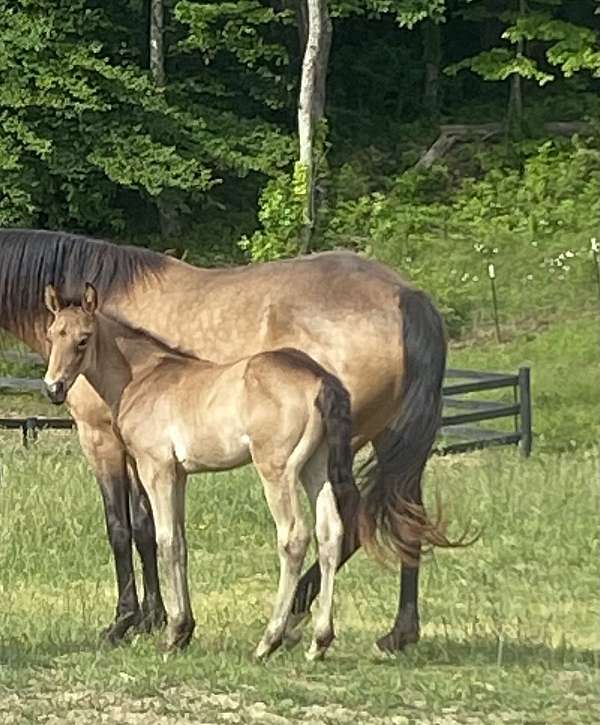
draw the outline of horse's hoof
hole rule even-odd
[[[163,652],[168,654],[178,652],[183,650],[190,644],[195,627],[195,623],[193,620],[190,622],[186,622],[174,627],[168,627],[167,634],[160,647]]]
[[[335,638],[333,629],[324,635],[316,638],[312,641],[309,649],[305,654],[306,659],[309,661],[317,661],[323,659],[326,652]]]
[[[396,654],[402,651],[408,646],[412,644],[416,644],[420,638],[419,630],[407,630],[405,631],[393,629],[392,631],[378,639],[375,646],[375,651],[379,654],[387,655],[390,654]]]
[[[141,619],[140,612],[135,612],[118,618],[107,627],[101,630],[100,635],[100,643],[110,646],[116,646],[123,642],[130,630],[138,626]]]
[[[143,615],[135,627],[135,631],[139,634],[149,634],[161,631],[165,628],[167,621],[166,613],[158,611]]]
[[[255,661],[260,662],[265,661],[268,657],[271,651],[269,646],[265,643],[261,641],[255,650],[253,656]]]
[[[327,648],[320,648],[314,641],[310,647],[305,653],[306,660],[311,662],[318,661],[323,659]]]
[[[159,644],[159,651],[166,655],[172,655],[183,652],[189,644],[191,637],[186,640],[178,639],[180,638],[174,639],[169,638],[162,640]]]
[[[279,637],[273,640],[262,639],[256,648],[254,654],[254,659],[258,662],[263,662],[271,656],[274,652],[280,648],[283,641],[283,637]]]

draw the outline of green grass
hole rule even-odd
[[[159,654],[157,637],[140,637],[115,650],[98,647],[97,633],[112,617],[115,601],[113,564],[105,536],[99,495],[73,433],[42,432],[38,443],[27,451],[19,445],[19,433],[0,432],[0,722],[75,721],[79,723],[114,722],[173,723],[181,722],[328,723],[592,723],[597,721],[598,614],[597,443],[599,391],[596,320],[583,318],[515,336],[504,344],[479,341],[451,349],[450,365],[511,372],[522,363],[532,365],[536,439],[532,459],[522,460],[514,448],[431,460],[426,488],[429,501],[440,491],[456,534],[469,522],[484,529],[481,540],[467,551],[438,552],[423,568],[421,598],[422,642],[399,657],[379,662],[372,654],[372,643],[392,622],[398,590],[398,578],[359,553],[339,575],[336,597],[337,639],[324,663],[307,664],[301,648],[281,654],[265,665],[254,664],[250,656],[267,620],[277,575],[273,529],[257,478],[251,469],[192,478],[189,493],[190,578],[197,630],[188,652],[166,660]],[[0,411],[58,413],[34,397],[0,398]]]
[[[391,623],[397,594],[397,577],[359,554],[340,575],[336,610],[338,639],[324,663],[307,664],[300,649],[279,656],[265,666],[254,665],[250,656],[265,623],[276,581],[274,535],[257,478],[250,469],[228,474],[193,477],[189,493],[190,580],[198,631],[187,653],[165,661],[157,651],[157,638],[139,638],[115,651],[97,648],[96,634],[112,615],[114,600],[112,563],[103,530],[100,501],[72,434],[51,434],[28,452],[3,438],[0,549],[0,721],[17,711],[23,723],[52,713],[61,719],[78,703],[78,722],[94,722],[99,710],[145,711],[158,722],[175,722],[186,714],[202,722],[225,722],[230,711],[246,721],[270,722],[268,713],[296,721],[352,721],[351,712],[362,711],[359,722],[426,722],[445,715],[448,722],[497,722],[594,723],[597,610],[596,454],[542,455],[523,463],[513,449],[432,461],[427,488],[430,496],[438,489],[449,503],[455,531],[469,520],[485,529],[481,541],[468,550],[439,553],[425,565],[422,583],[423,641],[408,653],[382,663],[371,655],[372,642]]]

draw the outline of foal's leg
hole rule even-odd
[[[280,563],[280,577],[278,590],[270,621],[255,651],[255,658],[263,659],[280,646],[292,604],[294,594],[309,541],[309,533],[305,525],[297,496],[296,473],[282,466],[262,465],[253,454],[254,461],[263,482],[265,496],[274,520],[277,532],[277,544]]]
[[[307,655],[307,659],[314,660],[322,657],[334,638],[334,632],[332,612],[335,574],[340,560],[343,533],[343,529],[331,483],[326,481],[318,494],[316,502],[316,534],[318,545],[318,553],[321,575],[321,589],[319,601],[319,609],[315,621],[313,640]]]
[[[313,601],[318,596],[321,589],[321,569],[318,560],[307,570],[300,580],[296,591],[291,615],[286,633],[286,642],[293,644],[297,642],[301,635],[301,628],[308,618]],[[340,490],[336,490],[334,494],[336,499],[338,512],[343,526],[343,535],[338,565],[338,569],[349,559],[360,546],[358,534],[358,511],[360,500],[360,492],[356,486],[347,486]],[[303,471],[302,478],[307,490],[313,488],[315,497],[326,479],[326,473],[320,471],[326,470],[326,457],[323,470],[323,464],[312,464]]]
[[[185,533],[185,494],[186,476],[172,461],[158,462],[147,457],[137,461],[138,472],[151,504],[156,530],[160,572],[163,578],[167,615],[168,615],[165,648],[170,651],[181,649],[189,643],[195,627],[189,595],[187,576],[187,547]]]
[[[144,597],[141,608],[142,617],[138,627],[139,631],[148,632],[162,628],[166,622],[166,613],[160,590],[158,572],[156,535],[150,502],[147,495],[140,482],[135,466],[130,462],[128,466],[128,470],[131,486],[131,515],[134,541],[142,562],[144,589]]]
[[[95,473],[102,494],[107,532],[114,557],[118,591],[118,600],[114,622],[102,632],[103,637],[112,644],[122,640],[128,630],[140,620],[140,613],[132,559],[131,528],[129,506],[129,480],[126,469],[124,449],[109,425],[103,425],[98,421],[92,426],[78,418],[78,432],[82,448]]]
[[[418,586],[419,566],[409,566],[403,563],[401,567],[399,605],[391,631],[377,640],[377,646],[381,651],[390,652],[401,651],[408,645],[418,642],[420,635],[420,627],[418,605]],[[321,585],[321,573],[318,563],[314,563],[301,579],[296,592],[286,638],[292,644],[299,639],[299,627],[309,617],[311,604],[319,593]],[[360,500],[360,494],[356,488],[348,487],[344,490],[335,492],[339,511],[344,529],[342,548],[339,566],[343,565],[360,546],[358,531],[358,511]],[[415,541],[415,556],[418,562],[420,545]],[[422,503],[421,491],[413,502]],[[373,445],[377,454],[378,442],[373,440]]]

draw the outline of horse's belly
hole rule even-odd
[[[173,446],[175,455],[178,461],[187,473],[194,473],[208,471],[228,470],[248,463],[251,459],[247,440],[242,436],[228,437],[226,438],[214,435],[203,435],[199,439],[189,440],[187,436],[175,434],[173,438]]]

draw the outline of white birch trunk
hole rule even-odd
[[[316,171],[314,143],[315,131],[324,114],[327,66],[331,43],[332,27],[326,0],[306,0],[308,32],[303,60],[298,109],[299,161],[306,175],[306,196],[302,237],[302,252],[308,251],[315,222],[315,187]]]

